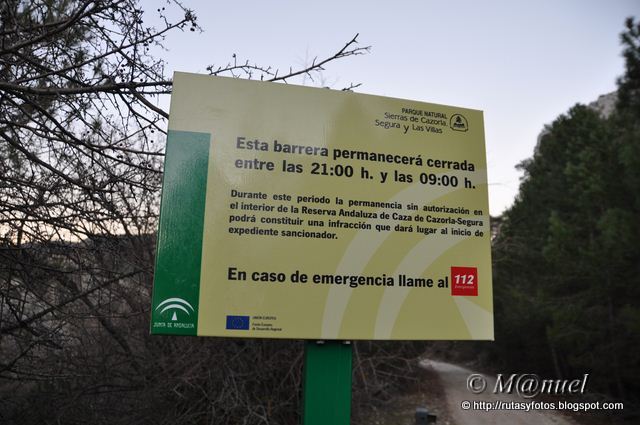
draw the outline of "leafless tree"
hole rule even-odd
[[[292,422],[296,413],[300,373],[300,344],[148,337],[148,316],[167,112],[159,107],[158,96],[170,94],[172,82],[165,74],[165,62],[150,53],[175,31],[201,32],[195,13],[176,0],[159,2],[153,18],[161,25],[151,26],[137,0],[1,0],[0,7],[0,423],[245,423]],[[208,68],[211,74],[285,82],[318,77],[328,63],[365,52],[355,37],[336,52],[302,67],[281,72],[274,68],[232,58],[227,64]],[[255,357],[261,359],[261,372],[255,369]]]

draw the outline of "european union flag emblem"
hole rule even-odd
[[[227,315],[226,320],[226,329],[231,330],[249,330],[250,322],[250,316],[243,316]]]

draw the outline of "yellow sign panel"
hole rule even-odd
[[[179,272],[161,283],[162,277],[155,278],[153,333],[190,333],[207,336],[325,339],[493,339],[492,293],[489,218],[483,120],[482,111],[413,101],[314,88],[181,73],[176,73],[171,105],[169,141],[175,151],[190,150],[189,136],[203,136],[208,146],[205,178],[206,196],[202,200],[201,249],[196,281],[197,293],[192,297],[182,296],[180,288],[190,287]],[[189,182],[170,186],[177,176],[165,175],[158,266],[162,267],[162,244],[179,245],[162,238],[187,226],[169,218],[169,209],[185,209],[190,216],[189,205],[171,204],[167,193],[188,190]],[[186,159],[175,167],[190,176],[197,163]]]

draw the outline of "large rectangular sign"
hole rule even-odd
[[[171,105],[153,295],[151,333],[160,334],[272,338],[337,339],[493,339],[493,328],[490,235],[483,120],[482,111],[332,90],[182,73],[175,73]]]

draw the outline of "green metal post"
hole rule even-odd
[[[352,368],[352,344],[339,341],[327,341],[323,342],[307,341],[305,347],[303,394],[303,416],[302,421],[303,425],[346,425],[350,424],[351,404]]]

